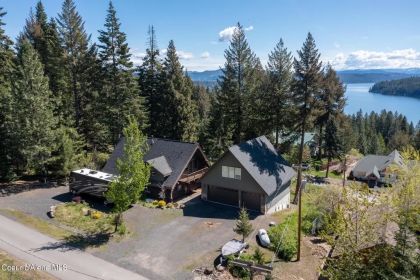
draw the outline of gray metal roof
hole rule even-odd
[[[375,171],[381,171],[388,167],[388,166],[392,164],[396,164],[402,167],[404,164],[401,156],[397,150],[395,150],[386,156],[378,155],[368,155],[361,159],[356,165],[353,169],[353,172],[361,173],[365,173],[365,177],[366,176],[373,174],[376,176]]]
[[[229,150],[253,178],[261,187],[268,196],[279,188],[290,181],[294,177],[296,173],[288,164],[283,157],[278,154],[274,147],[265,136],[263,136],[230,147]]]
[[[167,161],[165,157],[166,156],[159,156],[159,157],[148,160],[147,159],[147,163],[148,163],[156,170],[165,177],[170,175],[172,172],[172,170]]]
[[[198,143],[193,143],[176,141],[157,138],[149,138],[147,142],[149,150],[144,157],[145,161],[153,160],[159,157],[164,156],[169,167],[172,171],[170,175],[167,177],[162,186],[172,188],[177,182],[194,154],[198,149],[201,153],[201,150]],[[124,138],[122,138],[116,146],[113,152],[102,171],[107,173],[118,174],[118,170],[116,165],[117,159],[122,157],[123,155]]]

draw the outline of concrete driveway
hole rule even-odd
[[[192,279],[192,269],[202,266],[211,267],[214,261],[220,254],[220,249],[223,244],[235,237],[240,238],[232,231],[237,217],[238,209],[202,201],[199,196],[186,203],[185,209],[152,209],[137,205],[127,211],[124,216],[132,235],[119,242],[109,242],[107,246],[89,251],[96,256],[119,266],[140,274],[151,279]],[[46,214],[50,205],[65,201],[69,201],[71,198],[66,187],[60,187],[51,189],[40,189],[0,198],[0,208],[10,208],[17,209],[44,219],[49,219]],[[262,225],[267,225],[270,217],[264,216],[252,216],[252,221],[255,231]],[[249,239],[254,239],[256,233],[254,232]]]

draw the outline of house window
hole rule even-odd
[[[238,168],[226,166],[222,166],[222,177],[235,179],[240,180],[241,180],[241,168]]]

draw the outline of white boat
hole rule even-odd
[[[247,243],[234,239],[232,239],[224,245],[223,244],[222,251],[222,256],[225,257],[233,254],[237,254],[239,253],[247,247]]]

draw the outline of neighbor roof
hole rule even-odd
[[[396,149],[387,156],[377,155],[368,155],[361,159],[356,165],[353,169],[353,172],[363,173],[367,176],[373,174],[378,177],[377,171],[383,170],[387,167],[392,164],[396,164],[402,167],[404,164],[401,156]]]
[[[198,149],[202,153],[198,143],[193,143],[176,141],[157,138],[149,138],[147,142],[149,149],[145,155],[143,160],[147,161],[156,162],[163,173],[168,173],[169,169],[172,171],[161,186],[168,187],[172,188],[177,182],[193,156]],[[102,171],[107,173],[118,174],[118,170],[116,165],[117,159],[123,157],[124,138],[122,138],[117,145]],[[163,156],[165,160],[159,158]],[[206,158],[203,153],[203,157]]]
[[[288,182],[294,177],[296,173],[288,164],[283,157],[278,154],[274,147],[265,136],[263,136],[230,147],[229,150],[232,154],[241,164],[246,170],[261,187],[267,195],[271,195],[274,191]]]

